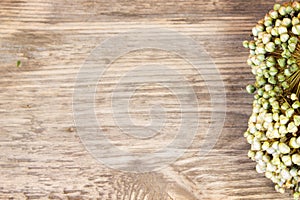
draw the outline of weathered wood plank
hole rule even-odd
[[[247,118],[250,114],[252,97],[245,94],[244,87],[253,80],[246,63],[247,53],[241,46],[242,41],[249,38],[251,27],[272,5],[274,1],[251,0],[247,1],[229,0],[188,1],[176,0],[168,2],[161,0],[116,1],[102,0],[61,0],[57,2],[46,0],[25,0],[21,1],[1,0],[0,5],[0,165],[0,199],[290,199],[289,194],[281,195],[275,192],[270,181],[255,172],[253,163],[246,158],[248,146],[242,135],[247,126]],[[144,51],[132,52],[116,60],[105,74],[98,87],[96,113],[104,131],[114,143],[127,150],[129,144],[134,144],[131,150],[141,152],[164,146],[171,140],[180,121],[177,99],[168,89],[151,84],[140,88],[131,100],[132,117],[135,123],[143,125],[150,121],[149,111],[152,103],[160,103],[172,111],[168,122],[170,126],[157,138],[141,141],[120,133],[112,115],[109,98],[117,82],[125,72],[142,63],[158,63],[170,66],[185,76],[196,92],[200,105],[200,128],[191,146],[183,156],[166,168],[156,172],[137,174],[114,170],[96,161],[86,150],[77,134],[72,109],[72,99],[77,73],[93,49],[107,38],[141,27],[157,27],[170,29],[191,37],[206,49],[220,72],[225,85],[227,100],[227,110],[225,123],[220,137],[214,149],[204,158],[197,157],[201,142],[211,120],[210,113],[212,108],[205,83],[188,62],[165,51]],[[16,67],[16,60],[22,60],[21,68]],[[127,93],[120,93],[120,98],[125,98]]]

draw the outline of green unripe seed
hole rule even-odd
[[[298,71],[299,68],[297,64],[292,64],[290,68],[290,71],[293,73],[297,71]]]
[[[290,77],[292,74],[288,68],[284,70],[284,74],[286,77]]]
[[[279,13],[275,10],[274,11],[270,11],[269,14],[269,16],[273,19],[277,19],[279,17]],[[278,10],[279,10],[279,9],[278,8]]]
[[[262,86],[266,84],[266,80],[264,78],[260,77],[259,79],[258,77],[257,84],[260,86]]]
[[[277,84],[277,82],[275,78],[270,74],[272,76],[268,78],[268,83],[273,84],[275,84],[273,85]]]
[[[300,26],[298,23],[296,26],[295,24],[292,28],[292,32],[296,35],[300,35]]]
[[[294,199],[297,200],[300,198],[300,193],[299,192],[295,192],[293,195]]]
[[[267,28],[268,27],[272,26],[273,23],[271,19],[267,20],[265,20],[264,24]],[[268,31],[267,30],[267,32],[268,32]]]
[[[300,23],[300,22],[299,18],[295,17],[293,17],[292,21],[292,25],[296,25]]]
[[[280,87],[276,86],[275,85],[274,90],[275,92],[279,94],[281,94],[283,91]]]
[[[281,105],[281,109],[285,111],[289,109],[290,108],[289,103],[285,102]],[[283,116],[283,115],[282,114],[282,116]]]
[[[280,35],[280,38],[281,42],[285,42],[288,41],[289,37],[290,38],[289,34],[285,33],[284,33]]]
[[[282,6],[281,6],[278,11],[280,15],[285,16],[287,14],[286,9],[286,7]]]
[[[286,59],[285,58],[281,58],[277,60],[278,63],[281,68],[282,66],[282,68],[286,66]]]
[[[255,57],[261,62],[263,62],[265,59],[265,55],[264,54],[260,54]]]
[[[282,43],[281,46],[283,50],[289,49],[288,48],[288,44],[286,43]]]
[[[265,92],[266,90],[267,92],[272,90],[273,88],[273,86],[269,84],[266,84],[264,88],[265,88]]]
[[[254,41],[250,41],[249,44],[249,48],[253,50],[257,49],[256,48],[256,45]]]
[[[287,6],[286,9],[286,13],[289,14],[293,11],[293,8],[291,6]]]
[[[269,34],[271,34],[272,28],[273,30],[272,23],[271,25],[266,27],[266,32]]]
[[[275,44],[272,42],[268,42],[265,47],[265,50],[268,52],[274,52],[275,50]]]
[[[295,2],[292,3],[292,7],[293,7],[295,11],[299,11],[300,9],[300,3],[295,1]]]
[[[276,45],[280,45],[282,43],[280,39],[281,38],[276,38],[274,41],[274,42]]]
[[[260,96],[263,96],[264,92],[264,89],[260,88],[257,90],[257,94]]]
[[[282,86],[284,89],[288,89],[289,88],[289,84],[285,81],[283,83],[282,81]]]
[[[255,86],[251,85],[248,85],[246,88],[246,89],[249,94],[253,94],[256,90]]]
[[[300,116],[296,115],[294,115],[293,119],[296,126],[299,127],[300,125]]]
[[[297,62],[295,58],[289,58],[287,61],[288,66],[289,65],[292,65],[296,63]],[[291,45],[291,44],[290,43],[290,45]]]
[[[289,118],[293,116],[294,112],[295,112],[293,108],[290,108],[286,110],[286,116]]]
[[[270,108],[270,104],[268,102],[264,102],[263,104],[263,108],[266,110],[268,110]]]
[[[275,37],[279,36],[278,29],[279,28],[275,27],[271,30],[271,35]]]
[[[272,56],[271,56],[266,59],[266,63],[267,67],[270,67],[268,68],[275,66],[276,62],[276,59]]]
[[[298,130],[297,126],[293,123],[295,122],[290,122],[288,125],[287,131],[291,133],[296,133]]]
[[[294,43],[296,44],[298,41],[297,37],[294,37],[294,36],[290,38],[288,42],[289,44]],[[297,19],[298,19],[298,18],[297,17]]]
[[[245,48],[249,48],[249,41],[243,41],[243,45]]]
[[[299,101],[295,101],[292,105],[293,110],[294,109],[296,109],[300,108],[300,102]]]
[[[292,56],[291,52],[287,49],[286,49],[282,52],[281,56],[282,54],[282,57],[287,58],[287,59],[291,57]]]
[[[282,82],[286,80],[285,76],[282,74],[278,74],[278,76],[277,77],[279,82]]]
[[[257,54],[266,54],[266,52],[264,44],[261,43],[257,45],[256,50],[255,50]]]
[[[258,32],[263,32],[265,28],[264,25],[260,24],[257,24],[255,28],[256,28]]]
[[[255,152],[250,150],[249,152],[248,150],[248,157],[252,159],[254,159],[255,155]]]
[[[278,72],[278,69],[274,67],[271,67],[269,71],[269,72],[271,76],[275,76]]]
[[[276,12],[277,11],[280,9],[281,5],[277,3],[275,4],[274,4],[273,8]]]
[[[296,44],[294,43],[292,43],[288,45],[288,47],[289,51],[293,53],[296,49]]]
[[[292,25],[292,20],[289,18],[284,18],[282,21],[282,25],[286,27],[290,27],[288,26]]]

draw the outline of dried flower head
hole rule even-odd
[[[276,191],[283,193],[287,190],[292,190],[295,199],[299,199],[300,195],[300,103],[300,17],[300,3],[296,1],[291,1],[284,4],[275,4],[273,10],[269,11],[266,15],[252,30],[254,40],[242,42],[244,47],[250,49],[250,54],[247,63],[251,66],[251,70],[256,79],[254,83],[246,87],[247,93],[254,94],[253,111],[248,123],[248,129],[244,135],[251,146],[248,156],[257,163],[256,169],[258,173],[264,173],[266,177],[274,182]]]

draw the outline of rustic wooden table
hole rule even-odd
[[[254,80],[246,63],[248,52],[241,45],[242,40],[250,39],[250,30],[257,20],[263,17],[265,12],[272,7],[275,1],[251,0],[247,1],[233,0],[210,0],[206,1],[186,0],[165,1],[161,0],[116,1],[104,0],[25,0],[21,1],[1,0],[0,5],[0,139],[0,199],[154,199],[288,199],[292,199],[290,195],[276,193],[271,182],[254,171],[255,163],[247,159],[247,150],[249,146],[243,137],[251,110],[252,97],[244,92],[245,86]],[[97,161],[88,153],[78,135],[72,107],[73,95],[77,74],[87,58],[95,47],[105,40],[120,33],[125,33],[142,27],[166,28],[192,38],[206,50],[220,72],[226,91],[226,116],[224,126],[215,146],[204,158],[197,155],[203,135],[212,121],[210,117],[212,108],[205,82],[190,65],[181,58],[163,50],[143,50],[130,52],[124,56],[116,59],[105,73],[97,86],[95,110],[103,131],[120,149],[134,145],[133,151],[142,152],[166,145],[179,123],[180,110],[176,109],[179,104],[175,99],[179,94],[172,94],[168,89],[149,84],[138,88],[130,101],[131,119],[141,125],[148,123],[150,118],[149,109],[153,103],[159,103],[167,109],[173,109],[167,128],[159,135],[147,140],[142,140],[121,134],[113,118],[109,97],[121,76],[140,63],[157,63],[173,66],[191,84],[199,101],[200,127],[189,149],[176,161],[171,163],[165,168],[154,172],[134,173],[114,169]],[[15,66],[18,59],[23,63],[20,67]],[[124,98],[124,92],[115,98]]]

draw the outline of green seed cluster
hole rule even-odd
[[[300,90],[300,52],[300,13],[300,3],[294,1],[281,5],[276,3],[273,9],[251,30],[255,40],[242,42],[244,47],[250,49],[250,54],[247,62],[256,78],[255,83],[246,87],[246,89],[249,93],[254,94],[253,111],[248,123],[248,128],[244,135],[251,147],[248,156],[254,161],[256,161],[256,171],[259,173],[264,173],[266,177],[272,180],[275,184],[275,190],[283,194],[287,188],[292,190],[295,199],[300,199],[300,102],[299,98]]]

